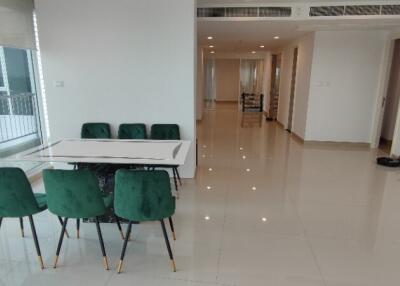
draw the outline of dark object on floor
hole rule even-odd
[[[264,99],[263,101],[264,95],[262,94],[254,94],[242,93],[241,97],[242,111],[242,112],[249,111],[253,111],[262,112],[263,110],[263,105]]]
[[[387,157],[380,157],[378,158],[377,159],[377,164],[380,165],[388,167],[400,167],[400,159],[395,159]]]

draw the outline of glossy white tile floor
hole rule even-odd
[[[123,274],[117,275],[115,269],[122,243],[114,225],[102,225],[112,270],[104,272],[94,224],[82,224],[82,239],[65,239],[58,270],[51,268],[60,226],[52,215],[45,213],[35,217],[45,263],[49,268],[43,271],[38,269],[33,241],[26,221],[26,239],[20,238],[18,220],[6,220],[0,232],[0,285],[142,285],[223,285],[320,286],[391,286],[400,284],[400,174],[398,170],[389,170],[375,165],[376,152],[363,148],[303,146],[275,124],[263,122],[257,114],[241,114],[235,111],[235,106],[226,105],[208,112],[198,128],[199,148],[199,166],[196,179],[185,181],[177,207],[175,221],[178,240],[172,243],[179,272],[171,273],[159,223],[142,224],[134,227],[134,241],[129,245]],[[69,228],[70,234],[74,234],[73,224]],[[41,184],[35,189],[40,191]]]

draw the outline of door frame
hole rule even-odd
[[[289,101],[288,120],[287,125],[287,129],[285,129],[289,132],[292,132],[293,126],[294,111],[296,86],[297,76],[298,55],[298,48],[296,45],[293,50],[293,57],[291,79],[290,90]]]
[[[383,121],[385,110],[386,100],[391,73],[391,69],[393,60],[395,43],[396,40],[400,39],[400,33],[395,33],[393,34],[388,34],[385,43],[384,52],[382,56],[379,78],[378,92],[373,119],[373,124],[371,134],[371,140],[370,147],[374,149],[378,148],[383,125]],[[398,147],[396,146],[400,144],[400,104],[399,104],[395,126],[394,131],[392,144],[390,154],[390,156],[395,155],[400,155],[400,146]]]

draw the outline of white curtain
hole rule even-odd
[[[240,69],[240,86],[241,90],[240,93],[260,94],[263,92],[264,74],[264,60],[242,59]]]
[[[33,21],[33,0],[0,0],[0,46],[11,47],[23,49],[35,49],[35,45]]]

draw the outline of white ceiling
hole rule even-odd
[[[391,29],[400,28],[400,19],[349,19],[345,20],[234,20],[220,20],[218,21],[198,20],[198,42],[199,46],[207,48],[210,44],[215,46],[214,50],[217,52],[246,52],[276,49],[285,45],[308,32],[319,30],[348,30]],[[213,40],[207,40],[207,36],[213,36]],[[279,40],[272,39],[275,36],[280,36]],[[265,45],[264,49],[259,48],[260,45]]]
[[[240,5],[247,4],[251,5],[258,4],[293,4],[316,3],[324,4],[331,3],[348,3],[346,4],[363,2],[371,4],[375,4],[383,2],[392,3],[398,3],[398,1],[376,0],[372,1],[364,0],[335,0],[337,1],[331,0],[197,0],[198,6],[217,5],[233,5],[237,4]]]

